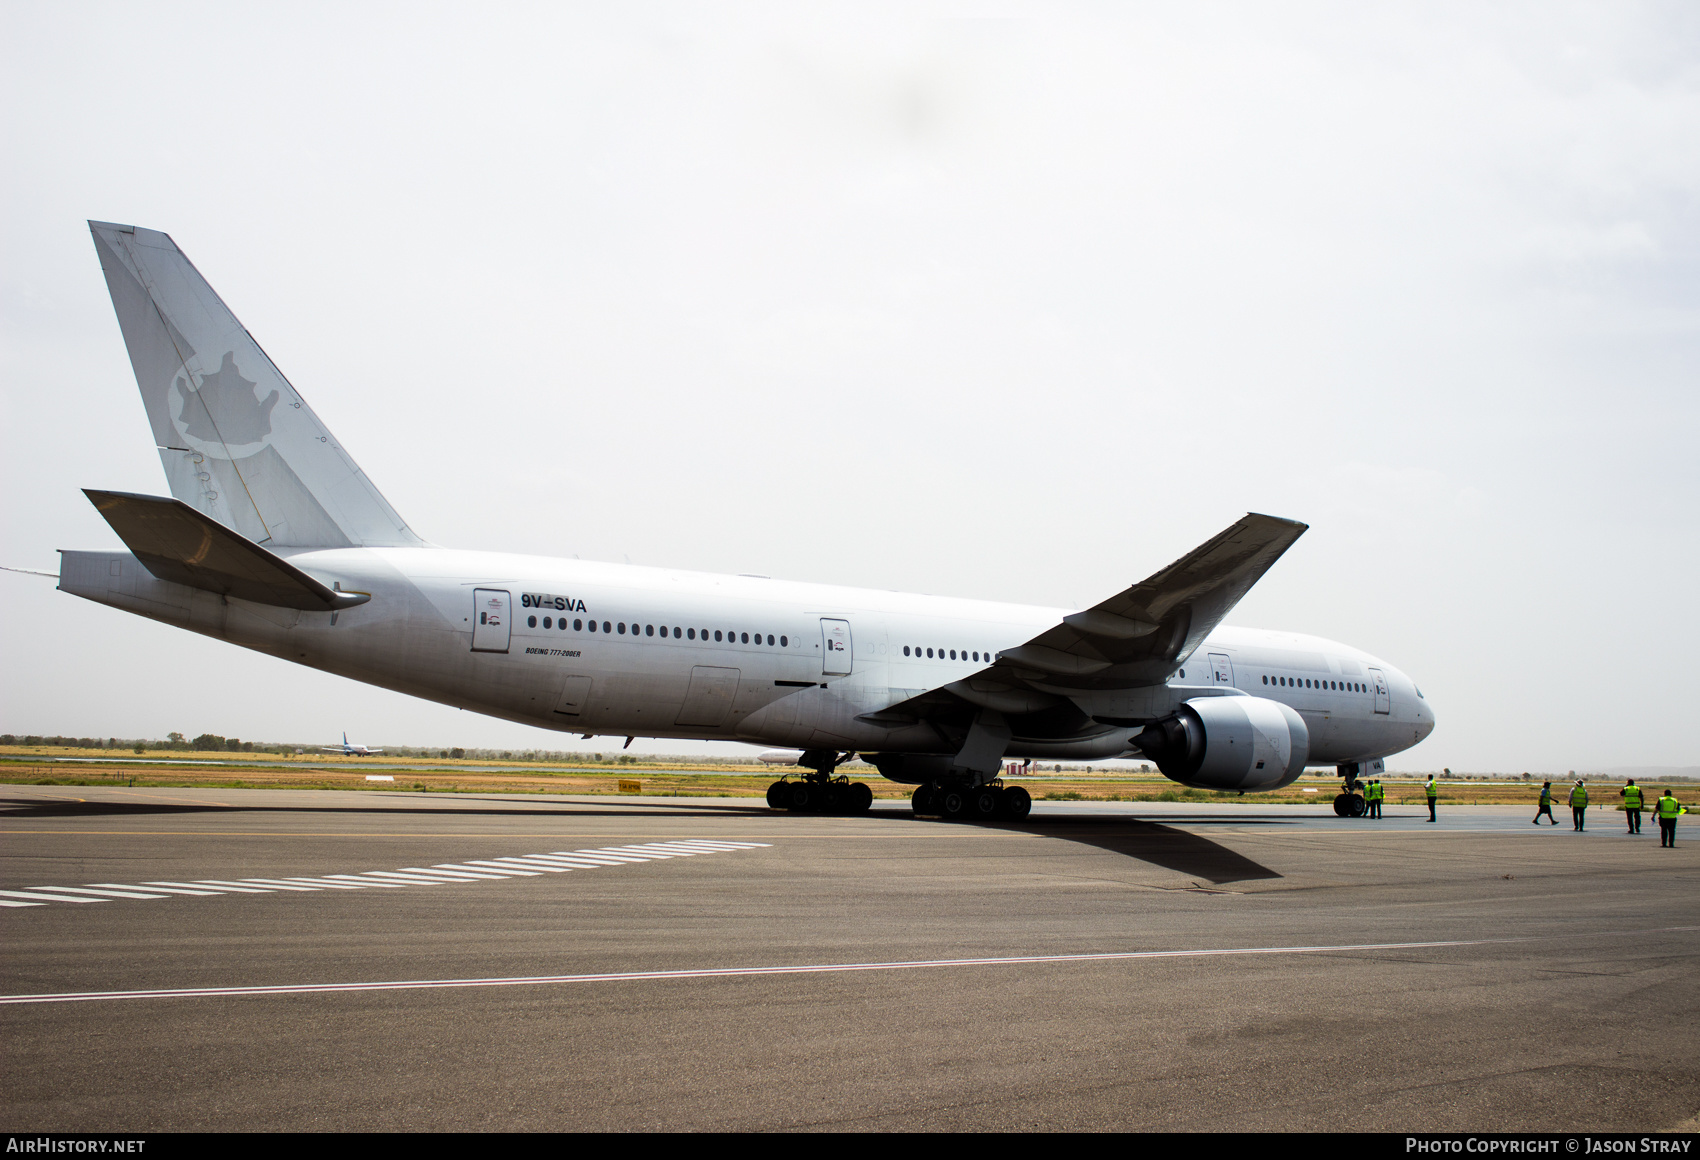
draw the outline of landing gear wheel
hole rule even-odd
[[[1333,804],[1334,812],[1341,817],[1347,817],[1352,816],[1350,812],[1350,800],[1352,795],[1342,792],[1335,797]]]
[[[864,813],[870,810],[873,800],[873,794],[871,789],[867,784],[858,782],[851,785],[848,796],[848,811],[852,813]]]
[[[768,788],[766,794],[766,800],[769,807],[773,809],[781,809],[785,808],[788,783],[782,780],[772,783]]]
[[[1003,813],[1007,818],[1018,821],[1026,818],[1030,813],[1032,804],[1030,793],[1020,786],[1006,787],[1003,793]]]
[[[913,813],[917,816],[929,816],[935,814],[936,810],[932,788],[924,784],[917,787],[912,794],[911,805]]]
[[[819,795],[817,790],[806,782],[790,783],[786,801],[787,808],[793,811],[802,812],[815,808]]]
[[[960,788],[946,787],[937,796],[937,808],[947,820],[961,820],[970,807],[968,795]]]
[[[817,801],[816,808],[825,813],[836,813],[842,810],[844,803],[844,786],[829,782],[824,786],[817,789]]]
[[[1000,811],[1002,792],[986,786],[970,792],[968,813],[976,820],[988,821],[995,817]]]
[[[1367,806],[1365,800],[1361,795],[1354,793],[1349,796],[1348,808],[1350,817],[1362,817],[1367,811]]]

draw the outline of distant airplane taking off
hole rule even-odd
[[[380,754],[384,752],[382,748],[371,748],[361,745],[349,744],[346,732],[344,732],[342,746],[321,747],[321,751],[328,752],[335,752],[353,756],[367,756]]]
[[[1394,666],[1345,644],[1293,633],[1223,627],[1221,620],[1306,529],[1303,523],[1252,513],[1174,563],[1083,611],[434,547],[401,519],[167,234],[129,226],[89,223],[173,498],[114,491],[85,492],[131,552],[63,552],[61,590],[330,673],[517,722],[581,734],[733,741],[798,750],[799,780],[781,779],[768,792],[774,808],[866,810],[872,794],[834,771],[858,752],[888,779],[913,786],[916,813],[952,817],[1025,817],[1028,793],[997,783],[1004,758],[1081,761],[1131,755],[1186,786],[1245,792],[1288,786],[1310,764],[1333,764],[1346,782],[1335,809],[1362,814],[1355,778],[1430,734],[1436,717],[1415,684]]]

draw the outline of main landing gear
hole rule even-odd
[[[995,782],[977,786],[947,783],[928,783],[917,787],[912,796],[912,808],[915,815],[940,817],[946,820],[972,820],[983,821],[1024,819],[1031,811],[1031,797],[1023,787],[1006,787]]]
[[[868,785],[860,782],[851,782],[845,777],[822,777],[805,775],[801,780],[780,780],[769,786],[766,797],[767,803],[771,808],[799,812],[844,813],[864,813],[872,807],[873,795]]]
[[[834,751],[806,751],[797,762],[810,770],[795,781],[783,778],[769,786],[766,796],[767,803],[772,809],[788,811],[848,814],[868,812],[874,796],[866,783],[848,781],[846,777],[834,775],[835,767],[853,757],[853,753],[840,754]]]

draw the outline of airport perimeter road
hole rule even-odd
[[[1599,810],[1589,834],[1530,827],[1523,807],[1451,809],[1433,826],[1407,808],[1380,822],[1338,820],[1321,807],[1045,804],[1019,828],[918,821],[893,808],[857,818],[781,817],[746,799],[581,798],[9,786],[0,788],[0,1031],[5,1041],[4,1130],[325,1129],[983,1129],[1662,1130],[1700,1113],[1700,826],[1686,818],[1676,850],[1621,835],[1621,815]]]

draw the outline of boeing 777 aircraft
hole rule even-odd
[[[1286,787],[1310,764],[1333,764],[1347,781],[1335,809],[1362,812],[1355,776],[1426,737],[1435,716],[1414,683],[1391,664],[1346,645],[1302,634],[1226,627],[1220,622],[1307,526],[1252,513],[1179,560],[1083,611],[435,547],[419,537],[388,503],[167,234],[132,226],[89,223],[173,498],[114,491],[85,492],[131,552],[62,552],[62,591],[328,672],[516,722],[580,734],[745,742],[801,750],[799,778],[776,781],[768,797],[775,809],[867,810],[872,792],[834,772],[858,752],[890,780],[913,785],[916,813],[952,817],[1025,817],[1029,795],[997,780],[1005,757],[1076,761],[1135,755],[1184,785],[1246,792]]]

